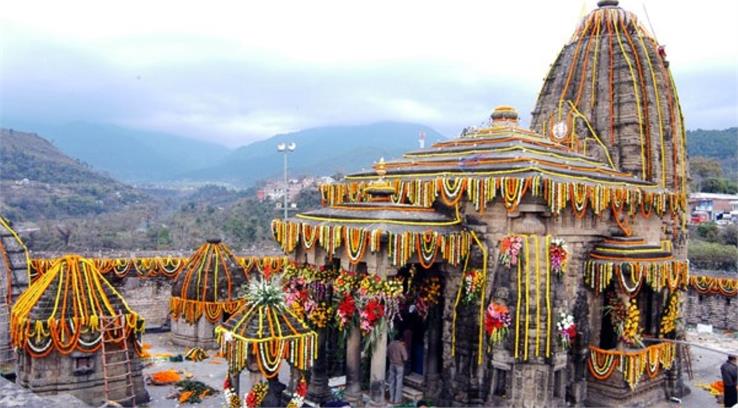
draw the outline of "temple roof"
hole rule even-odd
[[[687,185],[686,135],[677,91],[669,69],[665,49],[639,21],[635,14],[619,7],[617,0],[606,0],[598,3],[598,7],[584,17],[552,65],[545,79],[532,115],[531,128],[546,136],[551,136],[558,127],[563,140],[573,145],[578,152],[583,148],[575,142],[587,139],[599,140],[606,149],[617,169],[654,183],[668,191],[686,195]]]
[[[479,130],[465,137],[435,144],[429,148],[405,153],[404,159],[389,161],[385,164],[387,171],[386,178],[390,179],[411,176],[415,178],[433,178],[441,176],[490,176],[525,177],[540,175],[563,181],[573,181],[612,185],[637,185],[643,187],[654,187],[654,184],[635,179],[632,175],[615,170],[606,164],[577,153],[565,146],[553,142],[525,129],[514,126],[499,126]],[[347,175],[346,180],[377,179],[376,172],[363,172]]]
[[[613,261],[658,262],[669,261],[674,259],[669,241],[662,241],[659,245],[649,244],[642,238],[634,237],[611,237],[596,245],[590,255],[594,260]]]
[[[11,333],[13,344],[17,347],[26,348],[31,354],[48,352],[52,346],[64,355],[74,350],[93,351],[99,348],[101,320],[105,317],[113,317],[122,314],[127,320],[126,331],[143,332],[143,319],[130,309],[122,295],[100,274],[92,261],[75,255],[68,255],[61,258],[44,274],[39,278],[18,298],[11,312]]]
[[[236,292],[246,280],[246,273],[228,247],[219,240],[210,240],[194,252],[183,269],[177,277],[172,289],[172,296],[188,300],[210,302],[229,302],[237,299]]]
[[[340,204],[322,208],[297,215],[292,221],[307,223],[314,225],[327,224],[343,225],[398,233],[407,231],[412,232],[423,232],[431,228],[438,232],[449,232],[460,231],[461,227],[460,219],[445,215],[432,208],[422,208],[406,204],[397,204],[386,202],[363,202]]]
[[[283,289],[278,281],[254,280],[250,284],[245,303],[227,320],[215,329],[217,339],[232,370],[239,371],[246,367],[252,353],[254,362],[266,378],[274,378],[278,373],[282,360],[285,359],[296,368],[303,370],[309,369],[317,353],[317,334],[285,305]]]

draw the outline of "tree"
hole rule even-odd
[[[719,230],[717,224],[714,222],[705,222],[707,223],[702,223],[698,225],[697,230],[697,235],[702,238],[706,241],[711,242],[717,242],[718,238]]]
[[[698,156],[690,159],[690,171],[692,175],[702,178],[716,177],[718,178],[723,176],[722,168],[719,161],[702,156]]]

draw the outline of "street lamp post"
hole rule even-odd
[[[289,143],[279,143],[277,146],[277,151],[283,153],[284,173],[283,175],[284,179],[284,192],[283,196],[284,200],[283,202],[284,220],[288,219],[288,185],[287,162],[287,155],[295,150],[296,145],[293,141]]]

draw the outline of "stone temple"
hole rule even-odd
[[[441,297],[432,301],[430,312],[418,313],[419,308],[400,309],[387,324],[372,327],[363,319],[348,326],[347,360],[347,395],[358,398],[362,335],[377,339],[370,362],[370,392],[373,405],[383,404],[386,363],[385,340],[391,331],[412,330],[410,378],[431,399],[445,405],[550,406],[568,402],[600,405],[646,404],[676,395],[678,348],[665,340],[681,336],[674,324],[689,277],[685,255],[686,163],[685,136],[679,103],[663,49],[633,14],[619,7],[617,1],[602,1],[581,23],[550,69],[534,111],[531,130],[520,127],[514,107],[496,107],[486,127],[465,129],[460,137],[405,154],[401,159],[376,162],[373,170],[347,175],[343,181],[320,187],[325,207],[274,224],[276,239],[297,262],[328,266],[419,286],[420,298],[430,279],[440,284]]]
[[[515,107],[503,105],[494,108],[484,126],[465,128],[459,137],[406,153],[400,158],[376,161],[371,169],[347,175],[343,180],[320,186],[323,207],[272,222],[274,238],[288,258],[238,257],[218,240],[210,240],[180,265],[148,259],[131,260],[125,269],[117,261],[97,260],[92,264],[115,267],[113,285],[125,279],[161,279],[172,285],[169,307],[172,341],[179,346],[211,348],[231,315],[249,309],[240,287],[254,275],[281,277],[290,322],[305,322],[318,334],[317,344],[294,351],[313,357],[307,397],[318,404],[332,398],[328,379],[345,375],[345,396],[353,405],[386,406],[387,341],[392,337],[403,337],[410,351],[404,381],[411,398],[427,398],[439,406],[645,406],[681,396],[683,349],[669,340],[683,339],[684,291],[693,287],[697,293],[685,303],[693,311],[729,310],[725,302],[738,295],[738,281],[720,277],[690,277],[686,258],[687,166],[685,131],[679,100],[663,47],[635,16],[612,0],[602,0],[578,25],[547,73],[532,115],[531,129],[522,127]],[[92,343],[97,321],[84,320],[92,332],[78,338],[81,350],[70,352],[69,329],[56,322],[62,342],[41,335],[42,341],[29,334],[52,332],[46,311],[56,298],[48,294],[64,280],[53,281],[55,266],[36,275],[33,285],[18,300],[16,294],[31,280],[26,258],[8,231],[1,242],[14,261],[0,273],[4,292],[0,306],[0,354],[12,357],[10,345],[16,350],[18,383],[40,392],[101,386],[97,367],[101,362]],[[130,375],[137,399],[145,400],[135,355]],[[64,365],[57,373],[78,381],[54,382],[51,362]],[[243,329],[248,332],[269,324],[269,313]],[[14,304],[9,335],[2,310]],[[116,292],[106,290],[99,296],[125,303]],[[238,359],[246,367],[253,357],[244,349]],[[135,351],[137,325],[132,324],[134,335],[125,338]],[[40,281],[47,284],[45,291],[35,289]],[[72,265],[88,264],[76,257]]]

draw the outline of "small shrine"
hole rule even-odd
[[[241,285],[247,282],[247,273],[227,246],[217,239],[213,239],[204,244],[194,252],[176,278],[172,288],[172,296],[170,300],[171,324],[171,339],[175,344],[190,347],[213,348],[217,346],[214,331],[215,326],[228,319],[244,302],[239,296]]]
[[[228,361],[228,376],[225,389],[228,403],[236,407],[241,406],[240,387],[240,374],[245,368],[250,371],[253,386],[246,395],[245,400],[248,406],[282,406],[282,391],[284,387],[277,378],[284,360],[292,367],[292,398],[285,405],[290,408],[298,408],[302,406],[307,394],[307,384],[303,375],[311,366],[318,353],[317,342],[317,334],[287,307],[284,299],[285,295],[279,280],[272,281],[268,276],[262,279],[252,281],[245,296],[246,303],[224,323],[215,329],[221,352]]]
[[[121,295],[97,270],[93,262],[75,255],[69,255],[60,259],[31,285],[17,300],[11,312],[11,341],[17,352],[17,384],[39,394],[69,393],[90,405],[98,406],[107,401],[116,401],[125,405],[147,402],[149,398],[143,383],[139,355],[141,351],[140,337],[144,329],[144,322],[137,313],[130,309]]]

